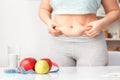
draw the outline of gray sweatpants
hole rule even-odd
[[[62,66],[106,66],[108,62],[108,55],[106,43],[102,32],[99,35],[93,38],[91,38],[87,36],[72,37],[62,36],[64,35],[56,37],[55,36],[51,36],[52,41],[51,44],[49,57],[55,62],[59,65]]]

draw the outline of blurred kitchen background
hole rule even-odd
[[[10,63],[9,54],[14,53],[18,54],[20,59],[27,57],[33,57],[37,59],[39,59],[43,57],[46,57],[46,53],[49,52],[49,42],[50,44],[49,36],[46,25],[39,19],[38,14],[39,7],[40,3],[40,0],[0,0],[0,67],[8,67]],[[120,65],[120,20],[117,20],[116,22],[108,26],[104,31],[109,52],[109,65]],[[98,11],[97,16],[99,17],[97,18],[102,18],[105,16],[104,9],[101,7]]]

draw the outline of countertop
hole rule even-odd
[[[60,67],[60,71],[56,73],[51,73],[40,75],[42,74],[21,74],[17,73],[11,74],[7,74],[3,72],[6,68],[0,68],[0,80],[120,80],[120,66],[106,66],[104,67]]]

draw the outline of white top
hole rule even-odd
[[[97,11],[100,6],[101,2],[101,0],[50,0],[50,4],[53,9],[53,13],[56,14],[92,14],[90,13],[95,14],[96,14]]]

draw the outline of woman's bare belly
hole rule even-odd
[[[56,29],[61,31],[64,35],[69,36],[79,36],[83,34],[85,30],[89,30],[91,28],[86,28],[86,25],[91,22],[97,20],[97,18],[95,14],[91,14],[79,15],[71,15],[67,14],[69,15],[65,14],[67,15],[61,14],[63,15],[55,15],[54,20],[58,25],[56,28]]]

